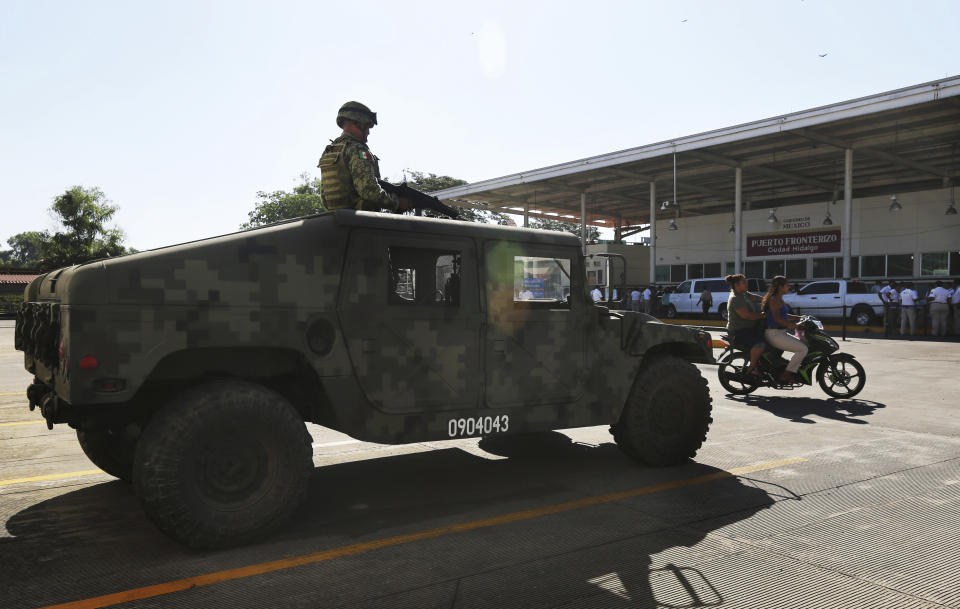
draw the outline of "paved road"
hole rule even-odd
[[[463,440],[392,447],[362,443],[313,425],[315,471],[309,501],[293,523],[263,543],[238,550],[192,553],[160,535],[144,517],[127,485],[97,471],[81,453],[71,429],[48,430],[27,407],[22,391],[29,380],[12,345],[12,328],[0,327],[0,533],[0,608],[41,607],[64,602],[74,607],[348,607],[418,608],[481,607],[960,607],[960,401],[952,382],[960,368],[960,344],[858,339],[844,343],[868,368],[867,389],[854,401],[833,401],[814,389],[733,399],[723,393],[710,367],[701,368],[711,381],[715,423],[696,462],[668,469],[638,468],[619,453],[604,426],[492,441]]]

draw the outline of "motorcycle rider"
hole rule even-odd
[[[795,380],[797,372],[809,349],[805,343],[787,332],[788,329],[796,329],[801,317],[789,314],[790,308],[783,300],[783,295],[789,292],[790,288],[789,282],[785,276],[779,275],[773,278],[762,301],[762,307],[767,319],[767,328],[764,334],[766,342],[775,348],[794,353],[779,380],[784,383],[791,383]]]
[[[724,277],[731,289],[727,307],[728,315],[727,329],[734,345],[749,350],[750,356],[750,361],[747,373],[759,377],[757,362],[765,347],[762,331],[757,322],[764,319],[764,314],[757,310],[763,298],[747,291],[748,284],[744,274],[735,274]]]

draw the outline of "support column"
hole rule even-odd
[[[586,218],[587,196],[587,192],[583,191],[580,196],[581,200],[581,248],[584,255],[587,242],[587,231]]]
[[[853,149],[848,147],[845,151],[844,194],[844,211],[841,242],[842,246],[843,266],[843,278],[849,279],[851,275],[851,253],[852,219],[853,165]]]
[[[525,228],[529,228],[529,202],[524,204],[523,227]]]
[[[735,196],[734,207],[735,245],[734,249],[735,259],[735,274],[743,273],[742,228],[742,167],[735,167]]]
[[[649,270],[650,274],[648,284],[653,285],[656,280],[656,188],[656,184],[652,180],[649,185],[650,219],[649,218],[650,257]]]

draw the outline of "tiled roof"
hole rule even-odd
[[[39,275],[37,274],[20,274],[0,273],[0,284],[13,284],[26,285]]]

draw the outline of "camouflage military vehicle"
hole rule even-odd
[[[25,352],[25,366],[36,377],[28,392],[31,410],[38,405],[49,426],[64,422],[75,428],[83,451],[103,470],[131,483],[149,517],[165,532],[193,548],[241,544],[268,533],[291,515],[304,495],[313,466],[311,440],[303,422],[317,423],[372,443],[406,443],[610,424],[616,441],[628,456],[651,465],[675,464],[696,455],[710,424],[711,403],[706,384],[692,362],[713,363],[709,334],[662,323],[646,315],[596,306],[589,297],[578,239],[570,234],[339,209],[257,229],[57,270],[40,276],[27,287],[16,325],[16,348]]]

